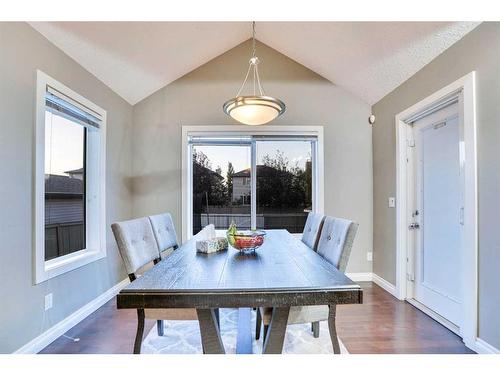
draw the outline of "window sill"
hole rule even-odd
[[[105,249],[101,250],[95,250],[85,249],[77,252],[60,257],[52,260],[46,261],[43,263],[41,269],[37,270],[35,283],[38,284],[60,275],[74,270],[93,262],[106,257],[106,253]]]

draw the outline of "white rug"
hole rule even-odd
[[[202,349],[198,321],[164,321],[164,336],[158,337],[156,324],[144,340],[141,352],[145,354],[202,354]],[[313,338],[310,324],[300,324],[288,326],[286,332],[283,353],[290,354],[324,354],[333,353],[327,322],[320,322],[320,338]],[[220,316],[221,336],[227,354],[236,354],[236,341],[238,313],[238,309],[220,309]],[[254,339],[255,331],[255,312],[252,310],[252,323],[253,353],[262,353],[263,334],[258,341]],[[339,339],[342,354],[348,354],[347,349]]]

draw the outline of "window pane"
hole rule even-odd
[[[265,140],[256,142],[257,150],[257,227],[267,229],[286,229],[292,233],[302,233],[308,213],[312,210],[312,141],[289,141]]]
[[[251,223],[251,216],[250,195],[251,191],[250,176],[251,159],[250,154],[250,149],[249,145],[235,146],[217,145],[209,146],[193,145],[193,234],[198,233],[205,225],[214,224],[216,229],[227,229],[233,220],[239,229],[250,229]]]
[[[49,260],[84,249],[86,245],[85,222],[85,186],[86,172],[85,167],[86,129],[80,124],[46,110],[45,117],[45,260]]]

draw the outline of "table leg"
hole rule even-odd
[[[142,343],[144,330],[145,322],[145,314],[144,309],[137,309],[138,322],[136,335],[133,352],[135,354],[140,354],[141,350]]]
[[[199,322],[200,330],[204,352],[206,354],[225,354],[225,350],[221,339],[219,327],[217,323],[216,315],[214,309],[197,309],[197,314]]]
[[[237,339],[236,346],[236,354],[252,354],[252,336],[251,313],[251,308],[239,308],[238,311]]]
[[[333,349],[334,354],[340,354],[340,347],[337,334],[336,327],[336,305],[329,305],[329,312],[328,323],[330,335],[332,343]]]
[[[288,319],[290,307],[274,307],[273,310],[270,323],[266,337],[264,342],[263,351],[264,354],[281,354],[282,352],[284,340]]]

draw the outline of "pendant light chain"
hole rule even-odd
[[[236,96],[239,97],[244,88],[246,84],[251,70],[253,69],[252,74],[253,72],[253,95],[256,96],[258,89],[261,96],[264,96],[265,94],[261,84],[258,69],[258,65],[259,61],[256,55],[255,20],[252,23],[252,57],[250,60],[248,69],[244,80]]]
[[[252,57],[256,57],[256,50],[255,33],[255,21],[253,21],[252,24],[252,36],[253,50]]]

